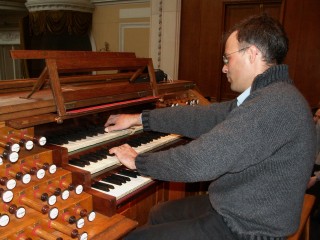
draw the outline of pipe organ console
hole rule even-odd
[[[142,126],[109,133],[104,132],[104,123],[111,114],[140,112],[141,110],[182,105],[208,104],[207,100],[200,95],[192,82],[183,80],[162,82],[156,79],[151,59],[147,58],[138,58],[132,53],[61,51],[16,50],[11,52],[12,59],[19,59],[28,65],[28,59],[37,59],[45,62],[45,67],[39,78],[0,81],[0,239],[8,240],[45,239],[117,239],[122,237],[138,225],[145,223],[149,209],[158,202],[186,195],[183,184],[164,183],[141,175],[137,172],[123,168],[115,156],[109,155],[109,148],[128,142],[138,153],[160,150],[187,143],[189,140],[174,134],[167,135],[153,132],[143,132]],[[151,79],[146,82],[137,80],[141,76],[145,79]]]

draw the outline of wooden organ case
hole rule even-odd
[[[21,60],[36,59],[45,61],[45,66],[40,76],[35,79],[4,80],[0,82],[0,194],[1,198],[0,223],[0,239],[119,239],[137,226],[146,222],[148,213],[151,207],[159,202],[184,196],[186,187],[182,184],[165,183],[141,176],[136,172],[125,169],[114,156],[108,155],[108,149],[119,144],[128,143],[135,148],[138,153],[163,149],[186,143],[188,139],[175,135],[163,135],[159,133],[144,133],[140,127],[109,133],[104,133],[104,123],[111,114],[142,112],[140,110],[188,104],[208,104],[207,100],[198,93],[194,84],[189,81],[157,81],[151,58],[138,58],[132,53],[61,51],[18,50],[11,52],[12,58]]]

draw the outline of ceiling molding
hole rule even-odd
[[[108,5],[115,4],[126,4],[143,3],[149,2],[152,0],[91,0],[91,2],[95,5],[106,5],[110,4]]]
[[[25,1],[4,1],[0,0],[0,10],[17,11],[27,11],[25,4]]]
[[[41,11],[50,10],[67,10],[84,12],[88,12],[92,13],[94,10],[94,6],[91,2],[90,0],[27,0],[26,4],[25,4],[29,12]]]

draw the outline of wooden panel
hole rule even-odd
[[[138,92],[149,91],[151,87],[149,83],[137,83],[137,84],[125,82],[120,82],[122,83],[110,84],[99,84],[79,86],[67,86],[65,91],[62,87],[63,93],[64,101],[67,102],[78,100],[88,99],[92,99],[105,96],[109,96],[110,99],[112,95],[112,94],[119,93],[117,94],[122,94]],[[121,92],[119,92],[119,89],[121,89]]]
[[[79,70],[83,71],[94,70],[119,69],[128,69],[132,68],[135,69],[141,67],[146,67],[149,62],[148,58],[106,58],[102,56],[98,56],[100,57],[95,57],[90,59],[84,58],[59,58],[56,60],[59,71],[64,70]]]
[[[56,58],[67,58],[88,57],[96,57],[103,56],[107,58],[112,58],[123,57],[127,58],[131,57],[135,57],[135,53],[131,52],[102,52],[80,51],[65,51],[45,50],[12,50],[11,52],[10,50],[11,57],[14,59],[35,59]]]
[[[202,1],[201,12],[205,12],[208,14],[201,14],[201,25],[207,27],[202,27],[200,32],[199,65],[199,72],[198,79],[203,81],[196,82],[197,84],[205,96],[210,96],[210,92],[216,92],[218,86],[216,82],[215,71],[220,71],[218,67],[218,62],[221,61],[215,57],[219,55],[219,43],[221,38],[221,34],[220,36],[216,34],[215,29],[218,29],[220,27],[219,22],[215,20],[217,16],[215,15],[214,8],[216,1],[206,0],[208,1]],[[206,82],[202,80],[211,80]]]
[[[219,65],[220,60],[218,56],[220,52],[221,36],[220,31],[221,23],[216,19],[221,19],[220,13],[214,11],[219,3],[219,1],[204,0],[200,1],[190,1],[182,0],[182,12],[186,12],[186,14],[182,14],[181,31],[179,73],[179,79],[185,79],[194,81],[199,88],[202,95],[206,96],[214,96],[219,88],[218,78],[216,73],[222,70]]]
[[[136,196],[136,197],[125,204],[118,206],[118,208],[117,212],[122,215],[131,219],[138,222],[140,224],[138,225],[143,225],[147,222],[150,209],[162,201],[167,200],[169,200],[164,198],[164,194],[163,183],[160,183],[156,186],[154,186],[150,188]]]
[[[302,93],[309,103],[311,107],[317,107],[320,100],[320,70],[319,66],[320,58],[320,27],[316,23],[320,22],[320,16],[319,12],[320,6],[320,1],[316,0],[301,1],[299,0],[291,0],[287,2],[284,20],[284,26],[287,32],[289,39],[289,51],[285,62],[289,65],[290,76],[294,81],[296,86]]]
[[[200,3],[203,1],[193,0],[182,0],[181,5],[182,12],[187,14],[182,14],[181,18],[180,47],[180,52],[179,75],[179,79],[193,80],[197,84],[200,82],[198,76],[199,67],[198,62],[199,57],[200,39],[200,20],[199,15],[201,14],[200,9]]]

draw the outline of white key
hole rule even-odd
[[[175,134],[169,134],[171,135],[167,135],[154,140],[148,143],[144,144],[143,144],[140,146],[132,148],[139,154],[144,153],[150,151],[154,149],[170,142],[172,142],[180,138],[180,136]]]
[[[141,176],[137,176],[137,178],[128,177],[130,178],[130,181],[122,184],[123,185],[118,185],[103,181],[101,181],[99,182],[110,184],[108,185],[112,185],[116,188],[112,189],[111,188],[108,192],[101,190],[97,188],[91,187],[99,191],[105,193],[112,196],[116,197],[116,200],[118,200],[127,195],[138,189],[147,184],[153,181],[152,179],[147,177]],[[120,174],[119,174],[117,175],[122,175]]]
[[[72,152],[77,150],[83,148],[94,145],[99,143],[117,139],[118,138],[131,135],[131,134],[142,131],[142,126],[138,126],[136,127],[135,127],[123,130],[111,132],[110,133],[98,134],[99,135],[93,137],[89,136],[84,139],[74,141],[70,141],[66,144],[63,144],[62,147],[68,148],[68,152]]]
[[[93,162],[91,162],[89,166],[85,166],[84,170],[91,172],[89,173],[93,174],[100,171],[104,169],[120,163],[117,157],[113,156],[108,156],[107,158],[99,161],[95,163]]]

